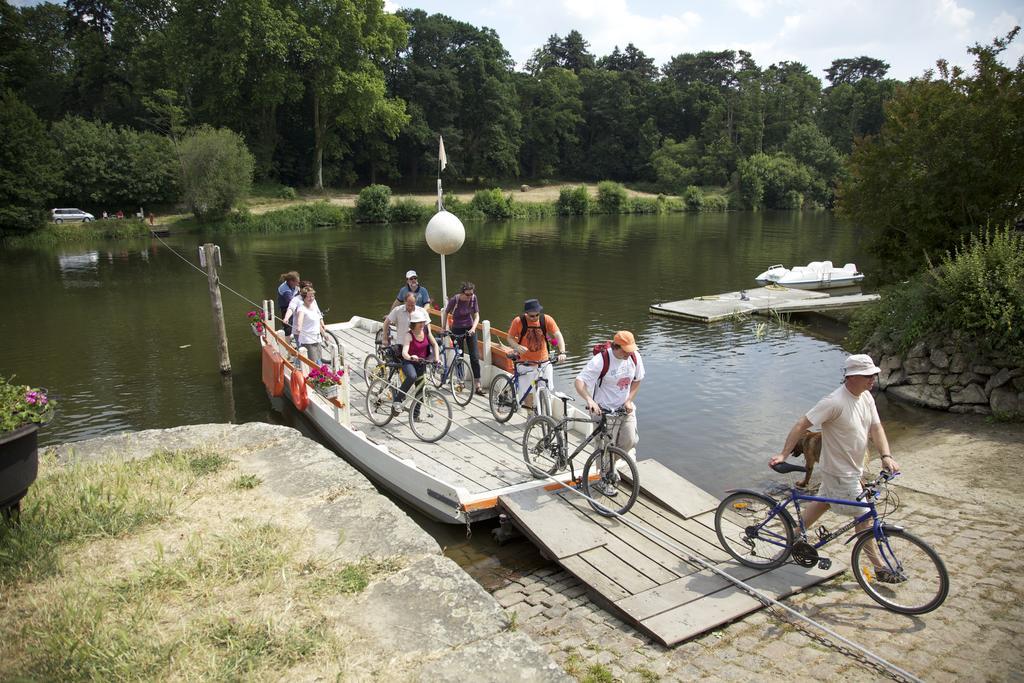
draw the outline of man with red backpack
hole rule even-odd
[[[594,354],[575,379],[576,392],[586,401],[588,411],[598,416],[602,409],[613,410],[624,408],[628,415],[620,421],[616,445],[627,452],[638,443],[637,424],[634,400],[645,374],[644,367],[634,336],[630,331],[617,331],[611,342],[605,342],[594,347]]]

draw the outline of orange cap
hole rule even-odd
[[[628,353],[633,353],[638,349],[634,336],[630,331],[623,330],[616,332],[613,338],[614,343],[620,346],[622,350]]]

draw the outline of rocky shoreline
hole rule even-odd
[[[895,353],[892,349],[868,349],[869,353],[881,369],[877,386],[892,397],[930,408],[957,413],[972,413],[1009,418],[1024,415],[1024,365],[1006,355],[998,354],[981,354],[975,349],[959,349],[953,340],[919,341],[904,354]]]

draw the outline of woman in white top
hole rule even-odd
[[[309,359],[318,364],[321,362],[320,344],[322,336],[326,331],[323,321],[323,316],[315,302],[315,290],[308,288],[302,292],[302,303],[297,309],[297,321],[295,327],[298,331],[299,345],[306,349]]]
[[[298,307],[302,305],[303,301],[302,295],[305,290],[314,288],[311,281],[301,281],[299,284],[299,290],[297,295],[293,296],[288,306],[287,310],[283,315],[283,321],[286,326],[292,325],[292,334],[296,339],[294,344],[298,344],[297,340],[298,334],[297,325],[297,315]],[[319,313],[319,309],[318,305],[314,299],[313,305]]]

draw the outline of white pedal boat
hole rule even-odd
[[[863,280],[864,276],[853,263],[847,263],[841,268],[834,267],[832,261],[810,262],[807,266],[797,266],[791,269],[780,264],[773,265],[754,279],[760,284],[775,284],[786,287],[809,290],[816,290],[850,286],[858,284]]]

